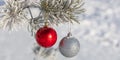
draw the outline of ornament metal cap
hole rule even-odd
[[[45,26],[48,26],[50,24],[47,22],[45,22]]]
[[[67,37],[71,37],[72,35],[72,33],[70,31],[67,35]]]

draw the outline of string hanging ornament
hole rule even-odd
[[[59,50],[62,55],[66,57],[71,58],[77,55],[80,49],[80,44],[78,39],[72,36],[71,29],[71,24],[72,23],[68,22],[68,32],[67,36],[63,37],[60,42],[59,45]],[[69,17],[69,19],[70,19],[70,18]]]

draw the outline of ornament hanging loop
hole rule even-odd
[[[45,12],[44,18],[45,22],[45,26],[48,26],[49,25],[48,18],[47,12]]]
[[[67,36],[68,37],[72,36],[71,29],[71,22],[69,21],[68,24],[68,30],[69,28]],[[71,20],[70,19],[70,18],[67,19]],[[70,15],[69,12],[68,14]]]

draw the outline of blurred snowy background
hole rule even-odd
[[[64,57],[58,52],[56,59],[57,60],[120,60],[120,0],[85,0],[85,4],[84,6],[86,10],[86,11],[84,14],[80,16],[79,20],[81,20],[81,24],[75,24],[72,26],[72,30],[73,36],[74,36],[79,39],[80,45],[81,43],[80,51],[78,55],[74,57],[69,59]],[[0,30],[0,60],[33,60],[34,56],[33,51],[32,53],[32,48],[35,41],[34,37],[31,36],[29,32],[25,29],[19,29],[21,30],[9,32],[7,31]],[[57,27],[55,26],[53,27],[57,30],[58,36],[58,40],[54,47],[56,48],[57,47],[60,40],[68,33],[68,29],[64,27],[68,27],[67,24],[63,25],[62,24]],[[0,5],[2,5],[4,4],[3,0],[0,0]],[[37,14],[37,11],[33,13],[36,14]],[[42,60],[46,60],[44,59],[39,59]]]

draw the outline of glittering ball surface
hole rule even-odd
[[[46,26],[44,27],[39,29],[36,34],[36,40],[39,45],[43,47],[48,48],[52,46],[56,43],[57,38],[57,34],[55,30],[52,28]]]
[[[80,49],[80,44],[78,40],[76,38],[72,37],[64,37],[61,41],[59,45],[59,50],[62,55],[66,57],[70,57],[68,58],[76,56],[78,53]]]

